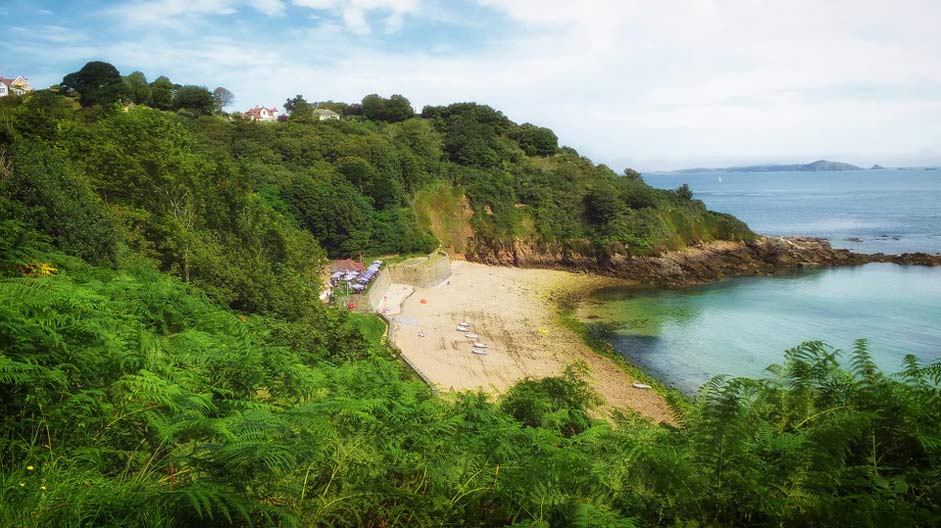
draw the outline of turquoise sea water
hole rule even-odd
[[[900,371],[902,358],[910,352],[926,363],[941,361],[941,268],[871,264],[859,267],[807,270],[785,276],[740,278],[703,286],[674,290],[619,289],[603,291],[585,301],[578,310],[579,318],[590,324],[608,323],[612,345],[630,361],[682,391],[694,391],[715,374],[760,377],[768,365],[782,361],[783,351],[807,340],[821,340],[848,351],[856,338],[868,338],[875,361],[888,372]],[[746,221],[755,231],[768,234],[823,236],[837,246],[864,252],[941,252],[941,171],[886,170],[815,173],[695,173],[645,176],[654,187],[674,188],[686,182],[711,209],[732,213]],[[854,236],[863,242],[845,241]]]
[[[742,278],[679,290],[616,289],[600,292],[579,306],[578,317],[589,324],[606,323],[616,331],[609,336],[613,346],[631,362],[683,391],[695,391],[714,374],[760,377],[767,366],[781,361],[785,350],[807,340],[821,340],[848,351],[857,338],[868,338],[876,363],[888,372],[900,371],[902,358],[910,352],[926,363],[941,361],[941,269],[870,263],[866,266],[804,271],[787,276]]]
[[[646,182],[654,187],[672,189],[685,183],[689,184],[696,198],[703,200],[710,209],[730,213],[745,221],[756,232],[772,235],[803,235],[828,238],[834,246],[865,253],[882,252],[890,254],[919,251],[941,253],[941,170],[903,170],[876,170],[827,172],[783,172],[761,173],[719,172],[655,174],[645,176]],[[862,241],[848,241],[847,238],[857,238]]]

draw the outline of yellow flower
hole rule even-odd
[[[24,482],[20,482],[19,485],[21,487],[25,487],[25,483]]]
[[[30,465],[29,465],[25,468],[29,471],[33,471],[34,470],[34,466]]]
[[[40,486],[41,491],[42,490],[46,490],[46,486],[45,485],[41,485],[43,486]]]

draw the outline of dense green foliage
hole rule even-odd
[[[140,71],[123,78],[107,63],[89,63],[79,72],[67,76],[86,111],[74,111],[61,96],[35,92],[15,112],[39,122],[15,123],[8,135],[41,136],[54,144],[65,143],[72,162],[82,167],[96,192],[115,207],[181,192],[179,186],[159,191],[153,187],[183,176],[188,200],[205,202],[194,182],[236,183],[243,191],[258,194],[261,203],[312,233],[331,258],[385,253],[428,251],[438,243],[483,259],[518,242],[562,254],[596,258],[603,265],[614,253],[646,254],[716,239],[747,239],[753,234],[734,218],[709,212],[684,189],[673,192],[651,189],[636,172],[627,170],[622,177],[560,145],[552,130],[527,123],[517,124],[489,106],[470,103],[425,108],[418,118],[406,97],[367,95],[359,106],[328,101],[315,104],[347,116],[344,120],[320,122],[311,112],[313,106],[300,94],[284,103],[290,122],[276,125],[197,117],[221,112],[222,99],[203,87],[179,85],[162,76],[150,84]],[[414,210],[414,200],[423,190],[452,187],[464,194],[459,210],[429,212],[437,216],[460,216],[464,207],[471,211],[469,240],[451,240],[432,225],[418,225],[416,217],[430,213]],[[79,89],[100,77],[124,87],[119,92],[90,100]],[[114,103],[129,102],[178,113],[175,117],[135,107],[121,115]],[[141,238],[156,242],[134,222],[132,230]],[[41,100],[44,112],[20,109]],[[222,88],[223,100],[232,96]],[[179,196],[167,199],[179,204]]]
[[[703,240],[751,236],[735,218],[709,212],[684,191],[651,190],[633,171],[621,176],[562,147],[551,130],[514,123],[490,107],[470,104],[426,108],[418,118],[397,98],[363,101],[364,120],[317,121],[301,118],[271,125],[209,115],[201,92],[136,74],[115,81],[108,68],[94,67],[72,82],[100,75],[129,88],[127,97],[146,103],[127,108],[44,91],[0,102],[0,526],[539,526],[623,527],[650,524],[681,526],[933,526],[941,519],[941,365],[923,367],[910,357],[899,375],[883,376],[860,341],[841,366],[839,353],[817,342],[790,350],[768,380],[714,379],[691,404],[676,409],[677,426],[657,426],[630,414],[604,421],[592,417],[598,399],[575,364],[562,377],[522,381],[497,402],[483,394],[467,393],[441,398],[415,380],[382,341],[382,322],[318,304],[318,282],[325,256],[429,251],[443,232],[461,237],[464,206],[469,210],[475,252],[519,239],[587,252],[601,259],[615,251],[644,252]],[[337,108],[348,117],[361,111],[349,105]]]
[[[205,87],[200,86],[186,85],[176,89],[172,103],[171,108],[175,110],[187,110],[197,115],[210,115],[216,108],[216,100],[212,93]]]
[[[173,100],[173,92],[176,86],[165,76],[160,76],[155,81],[150,84],[151,91],[150,106],[156,109],[165,110],[169,109]]]
[[[94,61],[86,64],[81,70],[67,75],[63,78],[62,85],[65,89],[77,93],[82,106],[109,105],[126,99],[131,95],[129,85],[125,83],[118,71],[113,65],[98,61]]]
[[[324,312],[301,327],[270,316],[239,317],[209,301],[202,293],[137,261],[115,270],[91,267],[76,259],[34,248],[25,252],[57,266],[57,275],[37,278],[10,276],[0,281],[0,520],[3,526],[419,526],[634,526],[644,524],[691,526],[933,526],[941,517],[940,366],[922,367],[910,358],[898,377],[885,376],[873,365],[862,342],[849,357],[849,369],[839,368],[837,352],[815,342],[790,351],[768,381],[714,379],[679,417],[679,427],[658,427],[628,415],[607,423],[588,417],[596,398],[574,367],[564,377],[522,382],[497,405],[479,393],[442,399],[405,375],[383,347],[362,337],[358,324],[337,311]],[[17,227],[4,222],[5,241]]]
[[[603,165],[597,166],[571,149],[558,147],[558,139],[551,130],[528,124],[516,125],[501,113],[489,107],[472,103],[460,103],[444,107],[425,107],[421,114],[441,136],[441,148],[449,163],[443,167],[450,180],[463,187],[474,212],[471,223],[475,230],[477,251],[485,254],[518,239],[538,247],[549,245],[560,247],[563,255],[578,253],[604,261],[615,253],[641,254],[682,247],[693,242],[721,239],[742,240],[752,236],[746,226],[733,218],[707,211],[702,203],[674,192],[656,190],[646,185],[634,171],[626,170],[623,178]]]
[[[152,103],[152,90],[147,81],[146,76],[141,72],[137,71],[123,78],[129,89],[130,100],[136,104],[148,104]]]
[[[407,98],[401,95],[393,95],[387,99],[383,98],[376,94],[372,94],[364,97],[361,103],[362,113],[365,118],[375,121],[388,122],[392,123],[403,121],[414,116],[414,110]]]
[[[14,166],[4,159],[0,159],[0,193],[9,199],[0,200],[0,212],[4,217],[32,223],[39,231],[48,234],[56,245],[64,251],[81,257],[92,263],[114,263],[117,256],[117,248],[120,237],[115,221],[99,198],[85,183],[74,176],[64,161],[49,147],[35,142],[23,141],[12,147],[10,154],[18,162]]]
[[[64,77],[60,87],[65,92],[77,97],[83,107],[100,107],[107,108],[117,104],[130,103],[150,106],[157,109],[183,111],[188,115],[209,115],[215,111],[220,112],[226,101],[231,102],[233,95],[227,90],[221,93],[212,93],[205,87],[188,85],[184,86],[173,84],[167,77],[161,76],[153,84],[148,84],[146,77],[142,72],[136,71],[123,78],[114,66],[106,62],[94,61],[86,64],[83,68]]]

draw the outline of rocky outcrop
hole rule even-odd
[[[531,246],[517,241],[511,245],[492,247],[473,245],[474,251],[465,255],[466,259],[489,264],[558,269],[596,273],[655,285],[678,286],[709,282],[731,276],[761,275],[809,266],[837,266],[856,265],[872,262],[890,262],[902,264],[933,266],[941,265],[941,255],[918,253],[895,255],[854,253],[844,249],[834,249],[826,239],[797,237],[762,237],[754,241],[744,242],[717,241],[655,255],[637,256],[615,251],[613,255],[600,259],[593,257],[589,244],[571,244],[564,249],[557,245]]]
[[[941,265],[941,255],[937,254],[930,254],[922,252],[904,253],[900,255],[895,255],[880,253],[865,255],[868,262],[887,262],[906,265],[933,266],[937,266]]]

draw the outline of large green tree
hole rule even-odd
[[[131,99],[135,104],[149,104],[151,99],[151,89],[148,83],[145,75],[142,72],[136,71],[125,77],[125,81],[128,85]]]
[[[220,86],[214,89],[212,93],[216,111],[221,113],[225,107],[229,106],[234,103],[235,98],[234,94],[226,88]]]
[[[149,105],[156,109],[165,110],[170,109],[173,102],[176,87],[167,76],[159,76],[154,82],[150,84],[151,92],[151,99]]]
[[[396,94],[387,99],[383,98],[376,94],[370,94],[363,98],[362,103],[362,114],[368,119],[375,121],[381,121],[393,123],[405,120],[415,115],[415,113],[408,99],[401,95]]]
[[[128,100],[131,94],[129,86],[125,83],[118,70],[111,64],[99,61],[93,61],[85,64],[81,70],[66,75],[63,79],[62,86],[68,90],[78,93],[82,106],[92,106],[97,104],[106,105]]]
[[[541,127],[528,123],[522,123],[513,136],[518,142],[521,148],[527,155],[534,156],[549,156],[555,154],[558,150],[558,139],[555,133],[550,129],[545,127]]]
[[[284,108],[292,121],[313,121],[314,118],[312,114],[313,108],[302,95],[299,94],[294,97],[287,99],[284,104]]]
[[[174,110],[187,110],[199,115],[208,115],[212,114],[216,104],[213,94],[206,87],[191,85],[185,85],[176,90],[173,99],[171,107]]]

